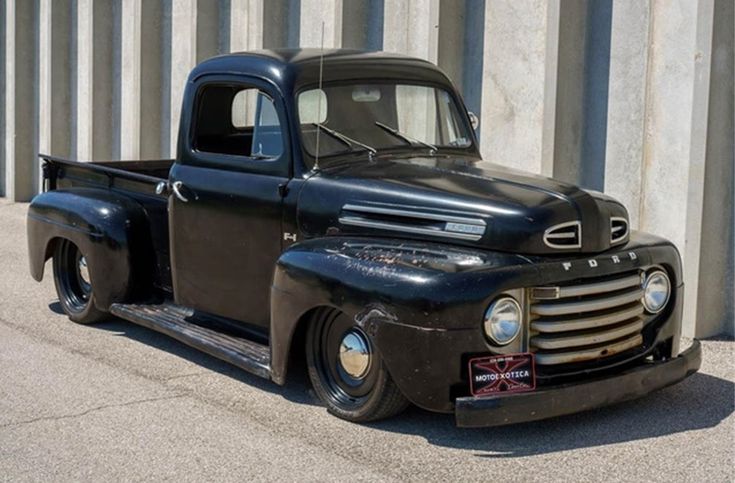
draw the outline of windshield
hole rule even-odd
[[[321,89],[312,89],[301,92],[297,98],[303,144],[306,151],[313,157],[317,152],[317,131],[319,157],[323,157],[359,151],[371,154],[384,149],[407,148],[418,150],[427,155],[432,155],[442,148],[466,148],[471,146],[471,137],[460,117],[458,107],[449,93],[443,89],[427,86],[397,83],[374,83],[376,84],[326,85]]]

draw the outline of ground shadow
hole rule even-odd
[[[402,417],[373,424],[376,429],[413,434],[424,437],[432,444],[460,449],[476,451],[478,457],[519,457],[613,444],[714,427],[735,411],[735,384],[731,381],[706,374],[696,373],[683,382],[636,400],[578,414],[541,421],[494,428],[470,429],[455,428],[453,415],[436,415],[413,408]]]
[[[62,308],[62,307],[59,301],[55,301],[57,302],[53,302],[48,305],[49,309],[54,313],[60,315],[66,315]]]
[[[694,430],[714,427],[735,411],[735,384],[731,381],[707,374],[697,373],[681,383],[636,400],[579,414],[542,421],[495,428],[463,429],[455,427],[453,415],[431,413],[412,406],[401,416],[367,425],[375,430],[417,435],[438,446],[474,451],[478,457],[494,458],[503,457],[517,457],[558,452],[584,447],[593,447],[651,438]],[[294,403],[313,405],[318,404],[303,368],[290,368],[288,384],[282,387],[241,370],[157,332],[114,318],[91,327],[116,333],[183,358],[202,367],[271,393],[277,394]]]
[[[109,320],[91,325],[90,328],[112,332],[182,358],[206,369],[213,371],[262,390],[279,395],[294,403],[313,405],[318,404],[310,385],[306,371],[297,367],[290,368],[288,385],[280,386],[270,381],[251,374],[234,366],[188,346],[172,338],[154,331],[117,318],[111,318]]]

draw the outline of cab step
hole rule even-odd
[[[199,315],[191,309],[173,304],[157,304],[153,305],[139,304],[113,304],[110,308],[110,313],[120,318],[167,335],[183,343],[256,375],[269,379],[271,374],[270,363],[270,346],[254,341],[224,333],[209,327],[206,318]]]

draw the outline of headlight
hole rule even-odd
[[[669,279],[665,272],[660,270],[656,270],[648,274],[643,285],[644,293],[642,301],[646,310],[650,313],[654,314],[660,312],[666,305],[669,299],[671,289]]]
[[[517,301],[510,297],[506,296],[498,299],[491,304],[485,313],[484,328],[486,335],[493,341],[499,345],[507,345],[517,337],[520,332],[522,324],[522,313],[521,308]]]

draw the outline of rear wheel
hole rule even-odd
[[[78,247],[68,240],[61,240],[56,246],[53,257],[53,270],[55,284],[61,307],[71,320],[84,324],[96,322],[104,318],[106,314],[95,307],[94,302],[94,293],[89,274],[88,260]]]
[[[404,410],[409,403],[398,388],[385,367],[380,355],[375,351],[370,337],[347,316],[336,310],[324,310],[318,312],[312,319],[307,333],[306,352],[309,375],[316,393],[331,413],[343,419],[355,422],[366,422],[390,417]]]

